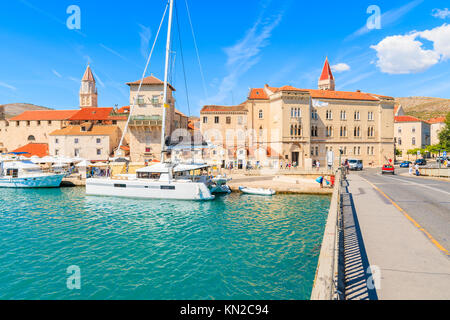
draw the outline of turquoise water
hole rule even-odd
[[[271,198],[234,194],[208,202],[200,202],[120,199],[115,198],[85,197],[83,188],[38,190],[0,189],[0,299],[278,299],[309,299],[312,286],[330,198],[321,196],[278,195]],[[77,265],[81,272],[81,290],[67,289],[67,267]]]

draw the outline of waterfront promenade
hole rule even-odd
[[[381,176],[380,170],[370,169],[362,173],[350,173],[343,195],[345,275],[345,299],[450,299],[450,257],[448,252],[450,248],[450,182],[399,176]],[[366,285],[371,276],[367,272],[368,266],[376,266],[374,277],[380,276],[379,286],[375,291]]]

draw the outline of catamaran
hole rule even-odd
[[[168,4],[169,6],[169,13],[167,37],[165,63],[162,128],[161,141],[161,163],[148,166],[137,170],[135,175],[123,175],[116,178],[106,178],[108,179],[95,178],[87,179],[86,184],[86,195],[107,196],[124,197],[150,199],[168,199],[191,200],[211,200],[215,198],[210,189],[211,181],[211,177],[205,172],[210,166],[206,164],[183,164],[171,162],[169,158],[165,162],[165,156],[167,152],[165,135],[166,123],[166,110],[168,106],[168,76],[171,47],[171,35],[173,8],[173,4],[174,0],[170,0]],[[126,130],[127,132],[130,116],[124,130],[118,149],[120,149]],[[136,96],[137,98],[148,66],[148,61]],[[136,105],[136,97],[133,103],[132,108]]]
[[[30,161],[26,160],[4,161],[0,160],[0,188],[55,188],[60,186],[63,178],[64,178],[64,174],[44,173],[40,166],[35,164]]]

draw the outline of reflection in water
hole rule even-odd
[[[329,202],[329,197],[315,196],[281,195],[267,197],[233,194],[208,202],[121,199],[101,197],[85,197],[83,188],[28,190],[2,190],[0,197],[0,232],[2,239],[0,250],[0,298],[9,299],[264,299],[309,299]],[[66,268],[72,265],[80,266],[82,276],[82,289],[76,292],[66,289]]]

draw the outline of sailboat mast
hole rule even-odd
[[[170,55],[171,35],[172,24],[173,10],[173,0],[168,0],[170,1],[169,14],[168,24],[167,39],[166,46],[165,69],[164,79],[163,112],[162,126],[161,135],[161,162],[164,163],[165,147],[165,140],[166,118],[166,110],[171,107],[168,102],[167,89],[168,91],[168,75]]]

